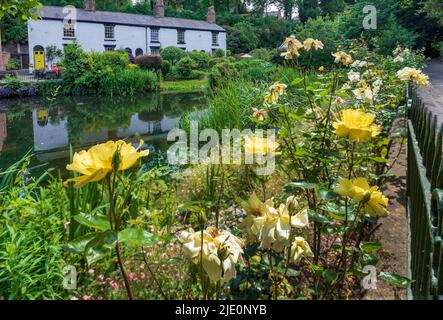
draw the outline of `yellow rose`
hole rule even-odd
[[[344,52],[340,51],[341,52],[331,53],[332,55],[335,59],[335,63],[341,63],[345,65],[348,65],[353,63],[353,61],[352,57],[348,54]]]
[[[357,178],[352,181],[347,179],[340,179],[338,187],[334,191],[339,194],[350,198],[357,203],[362,203],[364,206],[364,210],[374,217],[383,217],[389,214],[387,207],[389,201],[388,198],[384,196],[377,186],[370,187],[366,179],[364,178]]]
[[[149,150],[139,151],[144,142],[141,139],[138,147],[134,148],[131,143],[127,143],[121,140],[116,142],[111,141],[91,147],[88,151],[84,150],[74,154],[73,161],[71,164],[67,165],[67,170],[79,173],[82,176],[67,180],[66,183],[71,181],[75,182],[75,187],[81,187],[90,182],[96,182],[101,180],[107,176],[113,169],[114,165],[118,165],[117,170],[121,171],[129,169],[137,163],[138,159],[149,155]]]
[[[323,43],[320,40],[311,38],[308,38],[304,41],[303,46],[306,51],[310,51],[311,49],[320,50],[318,49],[323,49],[324,47]]]
[[[245,211],[247,215],[241,222],[239,225],[240,230],[245,234],[247,243],[254,242],[258,237],[260,233],[260,226],[255,223],[255,218],[263,216],[269,212],[269,210],[273,209],[274,204],[272,199],[270,199],[263,203],[263,202],[259,200],[254,192],[250,197],[248,201],[242,201],[240,204]]]
[[[211,281],[225,283],[236,276],[236,264],[243,264],[243,241],[227,231],[221,231],[214,227],[208,227],[203,233],[203,244],[202,241],[202,232],[198,231],[183,231],[178,237],[183,244],[185,253],[190,257],[192,262],[197,265],[201,263],[204,270],[208,275]]]
[[[271,248],[277,252],[281,252],[289,244],[289,240],[291,229],[291,227],[302,228],[306,227],[309,223],[308,219],[307,210],[303,210],[294,216],[290,216],[288,209],[283,203],[276,209],[272,208],[264,216],[258,217],[255,220],[256,227],[255,228],[260,230],[259,238],[260,242],[260,249],[267,249]]]
[[[429,77],[420,70],[414,68],[406,67],[397,72],[397,76],[400,80],[404,81],[408,81],[412,80],[415,83],[422,86],[429,86]]]
[[[294,37],[290,37],[286,38],[283,44],[286,48],[286,51],[281,54],[281,56],[285,57],[286,60],[290,60],[295,58],[296,57],[300,56],[299,49],[303,48],[303,44],[297,39]]]
[[[342,137],[348,137],[352,141],[365,141],[378,135],[381,131],[381,127],[373,123],[375,119],[372,114],[366,113],[360,109],[345,109],[341,111],[341,120],[334,122],[333,126],[336,130],[335,132],[337,136]]]
[[[314,256],[307,241],[302,237],[295,237],[295,238],[291,246],[290,258],[292,263],[296,263],[300,261],[302,257],[310,257]]]
[[[270,104],[274,104],[278,102],[280,96],[285,94],[287,86],[286,84],[281,83],[278,81],[271,86],[270,86],[268,95],[265,98],[265,103]]]

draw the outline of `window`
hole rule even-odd
[[[115,45],[105,45],[104,47],[105,51],[114,51],[115,49]]]
[[[159,29],[157,28],[151,28],[151,42],[159,42]]]
[[[128,54],[132,54],[132,49],[130,48],[125,48],[125,50]]]
[[[105,25],[105,39],[114,39],[115,36],[114,31],[114,26],[112,25]]]
[[[177,43],[180,44],[185,44],[185,30],[177,30]]]
[[[137,48],[135,52],[135,55],[138,56],[143,55],[143,50],[141,48]]]
[[[64,23],[63,30],[63,36],[66,38],[75,38],[75,31],[76,27],[75,23],[70,20],[68,20],[68,21]]]
[[[212,32],[212,45],[218,45],[218,37],[219,33],[217,32]]]
[[[160,48],[158,47],[152,47],[150,48],[151,50],[151,55],[159,55],[160,53]]]

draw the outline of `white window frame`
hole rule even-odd
[[[160,41],[159,37],[160,39],[160,29],[158,28],[151,28],[151,42],[158,42]]]
[[[219,44],[219,32],[212,32],[212,45],[214,46],[218,46]]]
[[[186,44],[186,35],[185,37],[186,33],[186,30],[182,29],[177,29],[177,43],[180,44]]]
[[[114,40],[115,38],[115,26],[113,25],[106,25],[104,26],[105,38],[107,40]]]
[[[75,21],[73,24],[69,19],[66,24],[65,22],[63,25],[63,37],[66,38],[75,38],[76,36],[76,25]]]
[[[160,53],[160,47],[150,47],[150,54],[153,55],[159,55]],[[155,50],[156,52],[153,51]]]

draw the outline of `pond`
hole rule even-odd
[[[140,137],[146,142],[144,148],[149,148],[151,152],[151,159],[163,154],[168,149],[167,133],[176,126],[182,115],[189,112],[198,112],[206,107],[206,96],[202,93],[191,93],[189,94],[153,94],[131,97],[66,97],[54,99],[43,98],[33,99],[20,99],[0,100],[0,170],[3,170],[20,159],[30,151],[34,154],[32,158],[30,168],[33,173],[49,169],[64,169],[69,160],[71,145],[73,151],[78,151],[108,140],[131,139],[136,143]]]

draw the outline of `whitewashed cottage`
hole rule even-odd
[[[226,50],[226,31],[216,24],[215,10],[211,6],[208,10],[207,20],[203,21],[177,18],[165,17],[165,9],[163,0],[158,0],[154,10],[154,16],[100,11],[96,11],[95,0],[85,0],[85,8],[44,6],[39,14],[40,19],[28,21],[28,38],[31,70],[47,68],[45,50],[49,45],[54,45],[61,49],[66,45],[75,41],[81,45],[84,50],[99,52],[110,50],[124,49],[136,56],[144,54],[159,54],[159,49],[171,46],[175,46],[186,51],[197,50],[212,53],[217,49]]]

